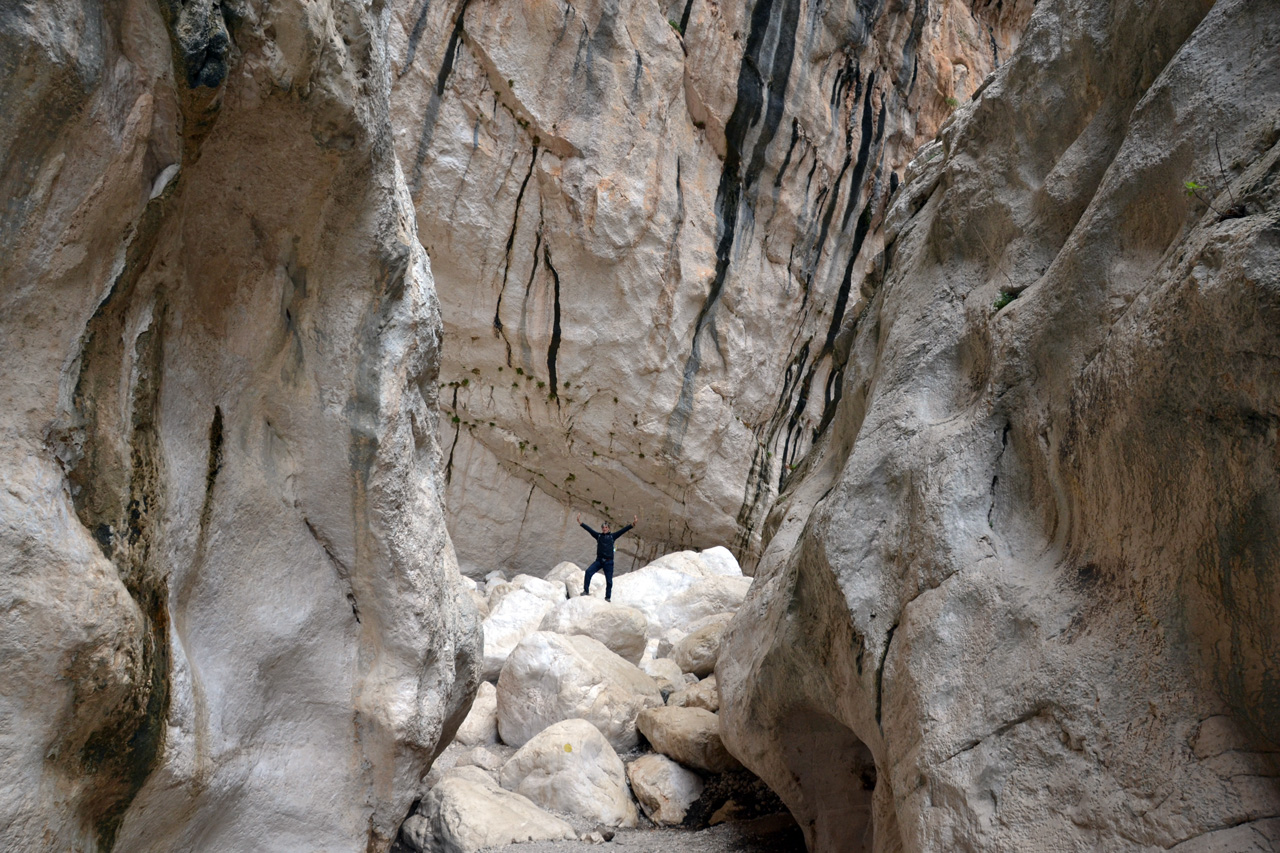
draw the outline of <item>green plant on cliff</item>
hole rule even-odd
[[[1014,291],[1006,289],[1002,289],[993,304],[994,310],[998,311],[1005,307],[1017,298],[1019,294]]]

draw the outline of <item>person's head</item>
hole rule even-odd
[[[607,522],[603,522],[602,527],[602,531],[607,533],[610,529],[610,524]]]

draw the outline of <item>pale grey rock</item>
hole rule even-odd
[[[655,658],[643,657],[638,665],[641,670],[652,678],[664,693],[670,693],[678,691],[685,687],[684,672],[676,662],[669,658]]]
[[[672,658],[680,667],[684,673],[690,673],[701,679],[711,674],[714,670],[720,651],[722,636],[733,615],[728,613],[715,615],[708,620],[699,620],[705,623],[680,640],[673,649]]]
[[[701,578],[713,574],[710,567],[699,552],[690,550],[665,554],[648,564],[644,568],[664,568]]]
[[[655,619],[662,629],[678,628],[687,631],[699,620],[722,613],[735,611],[739,607],[752,583],[752,579],[747,577],[715,576],[698,581],[686,589],[671,596],[656,608]]]
[[[1280,550],[1269,545],[1280,522],[1272,426],[1279,398],[1280,210],[1280,22],[1273,4],[1039,0],[1020,49],[943,133],[935,154],[897,194],[886,237],[892,244],[875,276],[854,285],[869,298],[857,324],[844,332],[849,354],[838,407],[767,522],[772,535],[753,588],[725,637],[718,672],[727,745],[784,798],[815,853],[862,850],[1081,850],[1248,849],[1269,846],[1280,809],[1274,751],[1280,740],[1276,636]],[[1198,200],[1183,189],[1189,179],[1206,186]]]
[[[504,579],[494,578],[486,583],[484,591],[486,603],[491,612],[506,594],[516,589],[510,582]]]
[[[534,841],[572,840],[577,836],[570,824],[540,808],[524,796],[503,789],[478,767],[467,767],[449,772],[425,797],[419,808],[419,815],[426,820],[412,822],[414,838],[405,838],[422,853],[477,853],[483,849]]]
[[[619,576],[615,576],[612,600],[616,603],[636,608],[641,611],[649,622],[650,636],[660,636],[665,627],[659,619],[660,608],[670,599],[703,580],[698,576],[663,567],[647,567]]]
[[[502,766],[499,781],[504,788],[520,793],[544,808],[580,817],[599,825],[635,827],[639,813],[628,789],[624,765],[613,748],[594,724],[582,719],[569,719],[550,725],[528,741]]]
[[[659,707],[643,710],[637,720],[637,728],[649,742],[654,750],[688,767],[713,773],[719,773],[742,769],[742,765],[726,748],[721,738],[719,718],[716,714],[699,707]]]
[[[660,637],[653,640],[654,645],[651,656],[657,658],[671,658],[675,649],[686,636],[687,632],[678,628],[670,628]],[[646,645],[646,649],[648,652],[650,646]]]
[[[629,763],[626,769],[631,788],[646,816],[656,825],[678,825],[683,822],[690,806],[701,796],[705,784],[699,775],[661,754],[646,754]]]
[[[444,461],[437,439],[440,321],[435,288],[391,134],[385,12],[364,4],[253,0],[225,3],[51,2],[6,4],[0,18],[0,611],[0,821],[7,850],[246,850],[260,844],[281,852],[388,848],[433,757],[460,723],[475,687],[479,625],[459,578],[443,515]]]
[[[482,746],[478,746],[459,756],[454,766],[458,768],[470,766],[479,768],[496,777],[506,762],[505,758],[495,751]]]
[[[497,707],[496,688],[492,683],[485,681],[480,684],[469,712],[455,735],[455,742],[469,746],[475,746],[496,743],[498,739],[497,724]]]
[[[545,579],[525,574],[517,574],[511,581],[512,587],[520,589],[557,604],[565,600],[567,596],[565,585],[562,581]]]
[[[708,575],[735,576],[742,576],[743,572],[740,564],[729,549],[720,545],[704,550],[700,554],[701,560],[706,566]]]
[[[582,597],[585,578],[585,571],[575,563],[565,561],[558,564],[546,575],[546,579],[564,582],[569,598]],[[592,579],[590,594],[595,597],[600,598],[604,597],[606,585],[606,580],[601,573],[597,573]]]
[[[636,609],[590,597],[579,596],[558,605],[544,617],[539,629],[566,635],[577,634],[592,637],[629,662],[636,665],[645,652],[647,621],[643,613]]]
[[[634,723],[641,709],[662,705],[662,697],[653,679],[591,637],[566,636],[538,630],[524,638],[512,652],[502,670],[497,683],[499,732],[503,742],[519,748],[548,726],[566,719],[582,718],[596,726],[619,753],[634,749],[638,739]]]
[[[480,619],[486,618],[489,614],[489,604],[487,599],[478,589],[469,589],[466,593],[468,598],[470,599],[478,614]]]
[[[666,705],[677,707],[692,707],[701,708],[714,713],[719,711],[719,694],[716,677],[712,675],[668,696]]]
[[[491,597],[491,612],[483,621],[484,645],[484,656],[481,672],[482,678],[488,681],[496,680],[509,654],[524,637],[537,630],[543,619],[556,605],[549,596],[535,594],[509,583],[496,598]]]

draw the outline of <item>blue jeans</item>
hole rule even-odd
[[[598,558],[586,569],[584,584],[584,595],[590,595],[590,585],[593,575],[599,570],[603,570],[606,580],[606,590],[605,601],[611,600],[612,583],[614,568],[614,561],[611,559],[604,559]]]

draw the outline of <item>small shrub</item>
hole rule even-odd
[[[1010,290],[1002,289],[997,298],[993,304],[994,310],[998,311],[1005,307],[1017,298],[1019,294]]]
[[[948,97],[944,100],[948,106],[954,109],[959,106],[959,101],[954,97]]]

